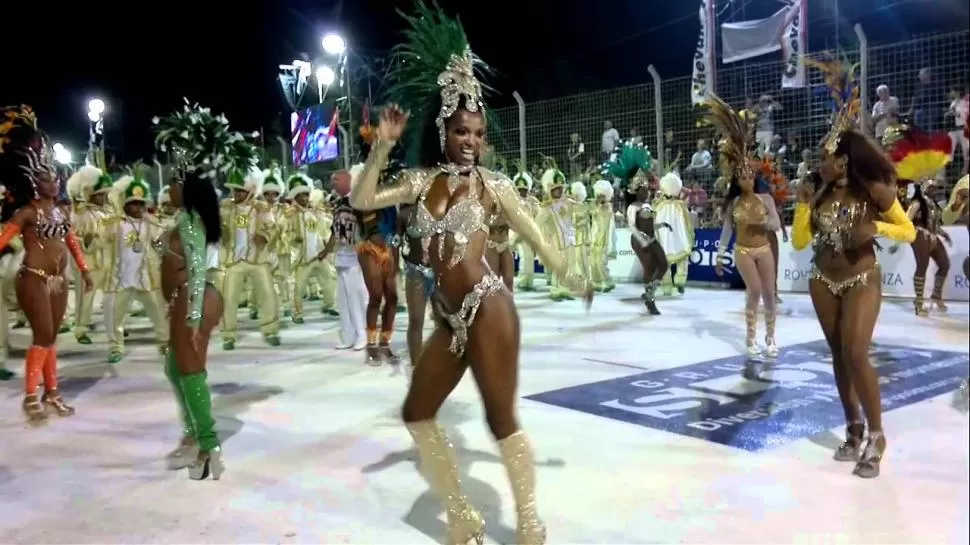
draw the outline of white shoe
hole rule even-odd
[[[336,350],[344,350],[352,348],[355,345],[348,343],[342,342],[338,344],[335,347]]]
[[[775,340],[766,340],[765,355],[770,358],[775,358],[779,355],[779,350],[774,341]]]
[[[368,344],[366,338],[364,339],[358,339],[352,347],[353,351],[359,351],[364,349],[367,345]]]
[[[762,355],[762,351],[760,346],[756,342],[752,342],[747,345],[747,352],[748,356],[753,357],[757,357]]]

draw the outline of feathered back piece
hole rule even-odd
[[[933,177],[951,161],[951,141],[949,135],[945,133],[932,135],[924,132],[912,126],[902,125],[888,130],[883,141],[889,155],[895,166],[898,179],[918,182]]]
[[[711,93],[706,104],[709,108],[709,118],[720,134],[719,148],[720,152],[722,174],[729,179],[733,176],[744,177],[753,177],[754,173],[751,165],[752,159],[751,151],[754,145],[754,136],[752,128],[747,119],[736,112],[716,94]]]
[[[179,170],[186,172],[197,172],[204,178],[226,177],[231,171],[248,172],[258,163],[258,152],[254,145],[247,141],[247,135],[229,130],[229,123],[225,116],[212,114],[210,109],[201,107],[186,100],[182,109],[164,118],[153,118],[158,133],[154,143],[160,152],[173,152]]]
[[[604,177],[620,179],[620,186],[630,191],[636,191],[647,172],[651,170],[653,163],[653,159],[647,147],[639,141],[627,140],[612,153],[609,160],[602,166],[601,171]],[[645,175],[636,177],[641,170]],[[635,177],[639,180],[636,184],[632,183]]]
[[[434,98],[440,96],[441,106],[434,119],[438,129],[441,148],[444,149],[445,135],[444,123],[457,109],[461,99],[469,111],[485,111],[483,88],[475,74],[489,71],[487,66],[471,52],[465,32],[460,22],[447,16],[435,2],[429,5],[422,0],[417,0],[413,14],[398,12],[406,21],[405,42],[392,49],[393,65],[389,75],[391,81],[389,99],[410,112],[414,130],[407,154],[410,162],[420,155],[420,135],[424,133],[423,124],[429,121]]]
[[[861,108],[860,91],[857,80],[856,70],[858,65],[849,63],[844,59],[829,55],[819,61],[805,57],[806,65],[817,69],[822,72],[825,85],[829,89],[836,111],[830,131],[823,140],[822,144],[825,150],[832,154],[836,151],[842,134],[847,131],[857,126]]]

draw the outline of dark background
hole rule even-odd
[[[97,1],[67,4],[29,2],[3,8],[4,46],[0,104],[30,103],[52,138],[80,151],[87,143],[86,103],[95,95],[107,101],[106,140],[109,151],[125,162],[152,156],[150,118],[178,108],[184,96],[225,113],[236,130],[264,129],[270,134],[283,130],[282,113],[287,109],[277,88],[276,68],[305,52],[315,57],[324,31],[335,30],[347,37],[357,68],[371,69],[371,91],[379,93],[380,69],[387,50],[399,40],[400,20],[393,7],[409,8],[411,0],[275,0],[245,0],[238,2],[172,0],[162,3],[112,3]],[[698,33],[698,0],[514,1],[440,0],[440,4],[448,13],[460,15],[475,51],[498,71],[492,106],[511,104],[511,90],[517,90],[530,101],[647,81],[646,66],[652,62],[663,75],[687,76]],[[862,22],[873,44],[896,42],[923,35],[968,28],[968,0],[809,0],[809,51],[856,43],[851,26]],[[776,0],[720,0],[721,21],[751,19],[769,15],[781,6]]]

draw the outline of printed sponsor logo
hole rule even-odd
[[[777,361],[758,372],[740,355],[671,369],[655,371],[533,395],[528,399],[634,424],[709,441],[750,451],[760,451],[781,446],[844,425],[844,416],[834,383],[831,358],[824,340],[784,347]],[[970,359],[966,353],[877,344],[871,348],[870,359],[879,372],[884,411],[890,411],[953,391],[967,375]]]

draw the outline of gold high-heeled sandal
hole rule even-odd
[[[880,465],[887,445],[883,431],[870,431],[866,445],[859,460],[856,465],[853,472],[858,477],[867,479],[878,477],[880,473]],[[881,439],[882,446],[879,445]]]
[[[33,425],[37,425],[45,423],[48,417],[45,406],[38,398],[36,394],[26,395],[22,403],[22,409],[26,417],[29,424]]]
[[[535,466],[534,457],[526,434],[520,430],[498,442],[502,458],[507,471],[516,504],[517,516],[516,544],[521,545],[544,545],[547,536],[545,525],[538,516],[535,495]]]
[[[54,410],[57,415],[63,417],[71,416],[75,414],[75,409],[64,401],[58,390],[52,389],[44,393],[42,399],[42,403],[46,406]]]
[[[407,422],[406,426],[417,446],[421,462],[421,470],[433,491],[444,505],[446,511],[448,531],[447,541],[448,545],[464,545],[473,540],[479,545],[484,542],[484,519],[461,492],[455,449],[444,432],[433,419],[416,422]]]
[[[849,462],[858,462],[860,451],[864,437],[865,431],[865,423],[857,419],[856,421],[848,422],[846,426],[846,437],[842,444],[839,445],[833,455],[834,461]],[[853,432],[858,429],[857,433]]]

